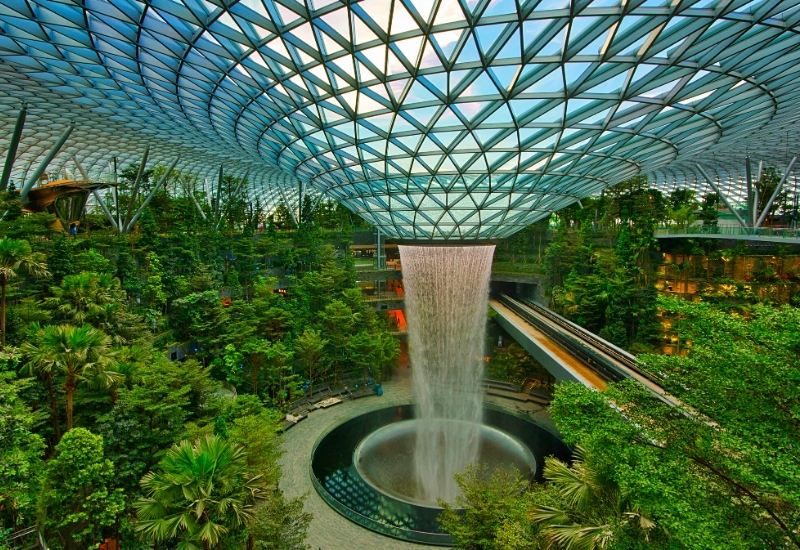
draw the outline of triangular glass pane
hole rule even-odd
[[[391,26],[391,34],[394,35],[418,29],[417,24],[403,5],[401,1],[395,1],[393,4],[393,16]]]
[[[508,41],[495,58],[496,59],[521,59],[521,46],[519,29],[512,34],[512,35]]]
[[[484,53],[490,50],[501,33],[505,28],[507,24],[496,24],[492,25],[482,25],[475,28],[475,32],[481,49]]]
[[[378,39],[377,35],[357,16],[353,15],[353,29],[355,41],[355,44],[361,44]]]
[[[460,5],[459,0],[440,0],[439,7],[434,22],[434,26],[438,27],[440,25],[448,23],[463,21],[465,17]],[[470,1],[474,3],[475,0]]]
[[[405,102],[410,103],[416,103],[435,100],[437,99],[426,87],[421,80],[415,80],[408,93],[405,98]]]
[[[543,77],[541,77],[536,81],[525,89],[525,93],[545,93],[547,94],[561,92],[564,90],[562,73],[559,67]]]
[[[439,32],[432,35],[431,38],[442,51],[447,59],[449,60],[464,30],[455,30]]]
[[[441,68],[442,64],[438,54],[433,46],[430,41],[426,41],[425,49],[419,64],[420,69],[433,68]]]
[[[462,93],[460,97],[492,96],[496,96],[498,92],[497,88],[492,80],[484,70]]]
[[[486,17],[498,15],[503,15],[514,14],[517,12],[516,5],[514,0],[492,0],[489,5],[483,13],[481,17]]]
[[[420,50],[423,45],[423,37],[419,36],[395,42],[395,46],[394,51],[399,57],[403,57],[410,65],[415,66],[419,55]]]
[[[526,49],[535,42],[552,21],[548,19],[536,19],[538,20],[527,21],[523,22],[523,36],[524,48]]]
[[[489,69],[490,72],[499,86],[507,91],[511,89],[518,73],[521,65],[509,65],[507,66],[496,66]]]
[[[562,28],[542,49],[537,52],[537,56],[548,56],[561,54],[565,43],[565,28]]]
[[[468,63],[478,61],[480,61],[480,56],[478,52],[478,49],[472,36],[470,36],[467,40],[460,53],[458,57],[458,63]]]

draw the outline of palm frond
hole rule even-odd
[[[608,525],[588,526],[574,524],[572,525],[553,525],[549,526],[544,529],[545,534],[553,545],[564,550],[601,550],[609,547],[613,539],[613,532]]]
[[[569,521],[567,514],[562,510],[552,507],[542,505],[538,505],[530,510],[528,514],[529,520],[534,523],[545,524],[563,524]]]

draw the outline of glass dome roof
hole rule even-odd
[[[180,154],[182,167],[210,177],[223,163],[234,176],[250,172],[250,194],[271,207],[286,196],[290,202],[304,186],[335,198],[394,238],[432,240],[490,239],[504,237],[566,205],[643,171],[657,181],[669,180],[672,166],[687,180],[696,176],[690,168],[695,161],[724,163],[738,153],[765,147],[800,118],[800,0],[361,0],[239,0],[88,0],[82,1],[4,0],[0,9],[0,100],[4,105],[2,134],[10,135],[20,102],[28,101],[31,111],[14,174],[20,179],[73,119],[78,125],[52,167],[66,166],[74,156],[94,175],[106,171],[112,156],[135,163],[149,143],[152,162],[168,163]]]

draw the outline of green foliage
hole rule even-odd
[[[463,494],[456,499],[455,506],[440,500],[439,505],[444,509],[437,519],[444,530],[451,534],[458,548],[474,550],[510,550],[514,548],[545,548],[532,542],[531,527],[527,517],[527,505],[519,496],[528,484],[517,474],[513,474],[504,469],[497,469],[490,477],[485,467],[471,466],[463,473],[456,474],[455,478]],[[525,542],[521,545],[512,543],[507,534],[514,533],[518,537],[521,531]],[[504,536],[507,543],[498,545],[498,539]],[[457,509],[464,508],[463,514]]]
[[[655,543],[661,541],[660,533],[654,530],[657,525],[641,514],[614,479],[606,478],[585,460],[579,447],[573,462],[570,466],[555,458],[548,458],[543,473],[549,487],[532,495],[529,517],[540,529],[540,536],[548,541],[549,545],[558,548],[584,548],[589,549],[615,547],[637,547],[642,542]]]
[[[47,260],[48,270],[51,272],[54,284],[60,284],[62,279],[66,276],[75,272],[75,266],[73,240],[69,239],[63,235],[60,234],[54,238],[51,252],[47,256]]]
[[[256,505],[254,515],[253,523],[249,530],[256,550],[305,550],[310,548],[304,541],[312,518],[311,514],[303,511],[303,504],[304,498],[298,498],[287,500],[281,491],[272,492],[265,501]]]
[[[688,548],[774,548],[799,545],[793,526],[800,524],[800,464],[791,449],[798,436],[797,408],[800,337],[797,333],[798,309],[755,307],[748,321],[705,304],[662,299],[661,306],[676,322],[673,328],[681,339],[693,342],[689,357],[643,356],[647,368],[662,378],[665,389],[685,403],[683,410],[669,407],[633,382],[620,383],[602,395],[572,384],[561,385],[551,408],[560,430],[571,440],[585,447],[600,474],[617,482],[629,500],[668,532],[673,541]]]
[[[41,478],[33,468],[46,439],[49,464],[65,425],[67,436],[81,426],[104,436],[104,454],[116,467],[107,489],[125,494],[124,509],[113,508],[114,530],[98,527],[92,534],[117,537],[123,548],[142,548],[151,543],[132,540],[134,528],[141,524],[132,504],[144,494],[139,482],[177,441],[215,433],[246,449],[248,476],[260,475],[271,488],[277,487],[280,474],[276,419],[287,404],[302,394],[303,379],[324,380],[335,361],[338,373],[351,373],[365,361],[347,345],[360,330],[369,369],[387,374],[397,357],[397,344],[355,287],[354,261],[340,249],[352,240],[353,218],[339,204],[324,202],[315,207],[307,198],[300,207],[301,227],[295,228],[287,209],[282,213],[292,233],[281,233],[272,221],[265,232],[257,231],[264,220],[260,203],[247,204],[238,179],[225,176],[215,208],[209,208],[192,174],[174,172],[146,209],[131,234],[116,234],[105,221],[87,220],[91,228],[73,238],[54,232],[52,215],[18,215],[13,196],[0,195],[9,204],[8,213],[0,223],[0,262],[7,247],[4,285],[9,307],[9,329],[0,328],[12,345],[22,345],[24,371],[36,376],[19,383],[20,393],[13,406],[19,438],[5,464],[16,470],[0,483],[3,522],[15,514],[19,523],[31,520],[31,508],[42,503]],[[308,521],[300,500],[286,500],[278,491],[255,514],[228,534],[219,548],[301,548]],[[123,168],[118,189],[123,210],[136,211],[165,168],[145,172],[136,197],[132,193],[139,166]],[[180,364],[166,361],[167,347],[190,356]],[[282,262],[289,268],[290,279],[269,277]],[[27,455],[22,442],[26,433],[40,444]],[[208,219],[204,220],[190,197],[193,192]],[[324,322],[344,320],[344,331]],[[50,270],[53,278],[39,284],[34,277],[46,277]],[[30,242],[15,240],[17,236],[32,237]],[[335,331],[337,348],[328,331]],[[32,411],[33,424],[23,411]]]
[[[35,495],[38,487],[40,471],[45,444],[42,437],[33,431],[39,422],[39,414],[33,412],[21,398],[20,393],[32,385],[33,380],[15,380],[12,372],[0,372],[0,461],[0,529],[29,525],[34,518]]]
[[[316,379],[325,374],[330,365],[326,362],[325,347],[329,341],[322,338],[319,330],[307,329],[296,339],[294,346],[295,354],[302,367],[310,386],[310,395],[313,395],[313,384]]]
[[[129,494],[136,494],[141,476],[154,466],[168,447],[184,437],[186,422],[203,422],[216,411],[212,405],[213,393],[217,387],[206,371],[194,361],[176,364],[158,356],[143,369],[136,383],[119,388],[115,406],[97,418],[96,425],[98,433],[102,434],[106,443],[106,454],[115,463],[117,474],[115,483]]]
[[[85,251],[77,253],[74,257],[72,264],[74,272],[82,272],[109,273],[111,269],[111,261],[109,260],[94,248],[91,248]]]
[[[247,414],[236,417],[234,412],[232,421],[228,429],[228,440],[244,449],[246,454],[246,468],[249,476],[260,476],[265,486],[276,489],[281,475],[279,461],[283,453],[277,429],[283,416],[278,413],[267,411],[262,407],[257,412],[252,410]]]
[[[572,214],[579,229],[572,229],[566,224],[568,217],[559,215],[560,223],[547,250],[545,263],[549,277],[553,307],[559,313],[609,340],[620,347],[632,349],[651,349],[655,345],[658,328],[655,318],[655,292],[652,259],[659,246],[654,234],[656,225],[669,215],[668,204],[685,214],[680,223],[689,224],[693,215],[693,193],[677,191],[667,199],[660,192],[643,187],[647,180],[635,178],[610,189],[602,198],[586,203],[595,207],[594,216],[601,221],[589,223],[590,207]],[[595,228],[596,224],[616,230],[616,242],[611,246],[600,246],[596,239]]]
[[[700,219],[703,221],[703,225],[707,227],[714,227],[718,225],[719,211],[719,206],[721,201],[720,196],[716,193],[712,193],[704,196],[701,205]]]
[[[543,378],[548,376],[547,371],[523,348],[517,342],[510,341],[504,349],[496,349],[495,353],[487,367],[487,374],[489,378],[499,380],[508,380],[521,385],[526,379],[533,378]]]
[[[68,325],[52,325],[39,330],[36,335],[36,344],[25,342],[22,347],[22,351],[29,359],[28,372],[37,371],[51,374],[56,373],[63,375],[67,400],[66,409],[67,431],[71,430],[73,425],[73,395],[79,383],[87,383],[107,388],[118,382],[123,375],[107,368],[115,362],[115,356],[110,349],[110,338],[101,331],[89,326],[76,327]]]
[[[218,345],[214,336],[219,333],[224,318],[218,291],[209,290],[204,292],[191,294],[183,298],[175,300],[172,304],[172,324],[177,340],[182,342],[191,341],[196,341],[200,347],[198,355],[206,357],[215,355]]]
[[[242,447],[225,441],[217,436],[207,436],[192,443],[184,441],[172,447],[160,462],[157,470],[146,474],[140,481],[146,496],[135,503],[139,522],[136,529],[144,540],[156,543],[175,541],[178,548],[188,550],[215,547],[227,537],[235,536],[237,531],[244,529],[253,516],[253,504],[266,498],[266,488],[261,477],[248,475],[246,453]]]
[[[33,252],[28,241],[2,237],[0,243],[0,349],[4,348],[6,341],[6,296],[8,284],[21,273],[26,273],[38,277],[44,277],[50,275],[47,270],[45,256],[37,252]]]
[[[39,502],[41,522],[46,531],[47,538],[52,548],[67,548],[88,549],[103,539],[104,529],[114,524],[117,516],[124,508],[122,491],[111,489],[114,476],[114,465],[104,457],[103,438],[82,428],[76,428],[65,435],[55,449],[56,455],[47,462],[43,476],[43,487]]]

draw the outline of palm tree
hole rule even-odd
[[[29,367],[45,373],[61,372],[66,377],[65,386],[67,398],[67,432],[73,427],[73,396],[78,383],[91,381],[92,385],[108,388],[120,381],[125,376],[108,368],[115,363],[115,354],[110,348],[110,337],[103,332],[90,326],[75,327],[70,325],[55,325],[39,330],[36,335],[36,344],[25,342],[21,350],[30,358]]]
[[[20,272],[27,273],[36,277],[43,277],[49,275],[44,254],[32,252],[30,245],[28,241],[3,237],[0,241],[0,349],[5,348],[6,338],[6,292],[9,281],[17,276]]]
[[[104,306],[117,304],[125,300],[125,294],[118,279],[109,274],[100,274],[89,272],[84,272],[77,274],[65,276],[61,284],[57,287],[52,288],[54,297],[47,299],[46,303],[52,307],[57,308],[60,314],[65,318],[76,323],[84,324],[98,314],[102,317]]]
[[[118,397],[118,390],[122,385],[129,387],[142,381],[142,370],[152,358],[152,354],[149,349],[135,345],[116,348],[114,351],[116,362],[106,368],[102,376],[89,381],[89,385],[103,389],[108,389],[111,391],[112,403],[116,404]],[[111,372],[119,374],[109,386],[106,375]]]
[[[604,479],[584,461],[582,449],[578,446],[572,466],[554,458],[549,458],[545,464],[544,477],[553,486],[564,505],[563,509],[542,505],[535,506],[529,513],[529,519],[539,525],[553,548],[591,550],[608,548],[612,543],[616,531],[631,524],[643,531],[647,540],[655,524],[633,509],[620,488],[615,482]]]
[[[194,550],[215,548],[232,529],[246,525],[253,518],[253,504],[267,498],[267,488],[261,475],[250,477],[247,473],[247,458],[244,449],[215,435],[208,435],[193,444],[185,440],[173,446],[160,462],[157,471],[146,474],[140,482],[146,496],[134,503],[139,521],[135,527],[145,541],[157,543],[175,540],[179,550]]]

